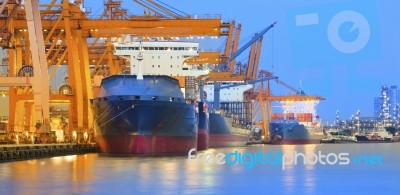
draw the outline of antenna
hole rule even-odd
[[[140,42],[139,45],[139,52],[137,57],[138,63],[138,68],[137,79],[139,80],[143,80],[143,77],[141,61],[143,60],[142,49],[143,49],[142,46],[142,42]]]
[[[302,84],[302,80],[299,80],[299,89],[300,93],[304,93]]]

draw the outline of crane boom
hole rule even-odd
[[[266,81],[269,80],[278,79],[278,77],[276,76],[270,76],[272,77],[260,78],[262,79],[253,80],[246,82],[242,83],[238,83],[230,85],[221,86],[220,89],[225,89],[238,86],[250,84],[253,84]]]
[[[295,92],[296,95],[303,94],[305,93],[303,92],[298,90],[290,86],[282,81],[278,79],[275,79],[276,83],[279,84],[292,91]]]
[[[274,23],[270,25],[262,31],[254,36],[252,39],[239,49],[239,50],[232,54],[228,60],[228,62],[230,62],[238,56],[251,45],[258,40],[276,24],[278,22],[274,22]]]
[[[253,76],[251,76],[253,69],[253,67],[252,67],[254,60],[255,54],[254,56],[256,45],[256,43],[253,43],[250,50],[248,64],[246,70],[246,78],[249,78]]]
[[[274,27],[277,22],[274,22],[259,33],[257,34],[248,42],[235,52],[228,58],[228,64],[238,56],[245,50],[250,46],[261,38],[267,32],[273,27]],[[216,69],[217,71],[221,69],[221,68],[226,66],[226,64],[220,64]]]
[[[232,44],[232,39],[235,27],[235,22],[234,20],[230,23],[229,28],[226,44],[224,54],[224,56],[229,56],[231,52],[232,45],[233,43]]]
[[[257,48],[255,52],[254,62],[253,60],[252,64],[253,68],[252,71],[252,75],[251,80],[255,80],[257,75],[256,75],[257,73],[259,61],[261,53],[262,40],[262,36],[257,42]]]
[[[232,46],[232,52],[236,52],[238,48],[236,47],[238,47],[238,43],[241,30],[241,24],[239,23],[235,31],[235,35]],[[236,63],[236,60],[234,59],[230,62],[229,63],[229,68],[230,66],[229,72],[233,72],[234,71],[234,67]]]

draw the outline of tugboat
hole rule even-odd
[[[374,131],[366,134],[359,134],[355,135],[357,142],[391,142],[393,139],[393,135],[388,132],[382,127],[382,128],[375,129]]]

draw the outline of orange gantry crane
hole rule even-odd
[[[21,9],[20,0],[4,0],[0,7],[0,14],[8,14],[8,17],[0,17],[0,45],[8,51],[8,58],[9,72],[7,77],[0,77],[0,86],[9,86],[10,106],[9,131],[14,132],[19,124],[25,124],[29,127],[18,131],[36,131],[36,122],[41,124],[43,132],[48,133],[48,125],[50,118],[49,107],[50,101],[69,101],[70,131],[65,134],[71,134],[71,130],[86,131],[92,126],[92,118],[89,100],[92,96],[92,85],[91,76],[98,74],[115,74],[123,71],[126,60],[112,55],[114,50],[109,38],[128,34],[140,37],[177,37],[206,36],[225,36],[230,24],[221,22],[221,16],[209,17],[167,17],[164,10],[164,15],[155,14],[150,12],[143,15],[136,15],[130,16],[126,14],[126,9],[120,8],[120,1],[106,1],[104,11],[101,17],[94,19],[88,17],[86,12],[82,9],[83,1],[61,1],[52,0],[48,5],[39,5],[37,0],[25,1],[25,8]],[[49,91],[49,79],[54,76],[58,68],[64,65],[68,66],[68,94],[57,94]],[[20,69],[28,72],[22,77],[15,76]],[[32,106],[36,109],[30,116]],[[164,9],[160,3],[157,9]],[[91,64],[95,69],[90,71]]]
[[[245,81],[254,80],[256,76],[258,68],[258,63],[261,50],[262,40],[263,35],[276,25],[276,22],[275,22],[268,26],[259,33],[255,34],[253,38],[236,51],[234,51],[237,47],[240,30],[240,24],[236,31],[235,40],[233,44],[233,50],[225,49],[225,55],[231,51],[231,54],[216,67],[214,71],[212,71],[206,76],[208,81]],[[249,62],[245,70],[240,70],[242,71],[234,73],[235,61],[236,57],[251,46],[249,57]],[[229,41],[228,39],[227,47],[229,48]]]
[[[211,72],[203,78],[201,78],[200,82],[204,82],[202,80],[210,81],[214,81],[214,109],[220,109],[220,97],[219,95],[221,87],[221,81],[254,81],[256,76],[256,72],[258,68],[258,63],[261,50],[262,40],[263,35],[275,26],[276,22],[273,23],[261,31],[261,32],[256,34],[251,40],[244,44],[241,48],[236,51],[239,35],[235,36],[235,40],[232,45],[232,52],[228,59],[222,63],[217,66],[214,71]],[[238,56],[250,46],[251,46],[249,62],[245,71],[241,72],[241,74],[236,74],[233,72],[234,68],[234,59]],[[230,41],[229,37],[233,36],[229,33],[227,47],[230,47],[229,43]],[[240,33],[240,24],[236,30],[236,34]],[[230,49],[226,49],[224,53],[229,53]],[[199,97],[204,97],[201,93]],[[202,84],[199,85],[202,86]],[[202,89],[199,90],[202,91]]]

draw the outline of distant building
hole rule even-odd
[[[381,87],[381,93],[380,97],[375,97],[374,100],[374,117],[383,121],[386,123],[391,122],[395,122],[398,118],[399,120],[400,109],[399,111],[400,105],[400,90],[394,85],[389,87],[385,85]]]
[[[375,118],[379,118],[379,117],[381,113],[381,108],[383,101],[384,100],[380,97],[375,97],[374,100],[374,116]]]
[[[388,89],[388,93],[389,101],[388,99],[389,105],[389,114],[391,118],[391,120],[396,120],[399,110],[398,110],[400,102],[400,90],[397,89],[397,86],[392,86]]]
[[[347,120],[339,120],[339,122],[335,125],[330,125],[324,126],[324,130],[328,131],[333,130],[333,131],[338,130],[348,130],[352,132],[353,133],[364,133],[373,131],[379,123],[378,119],[374,117],[360,117],[358,120],[355,116],[354,118]]]

